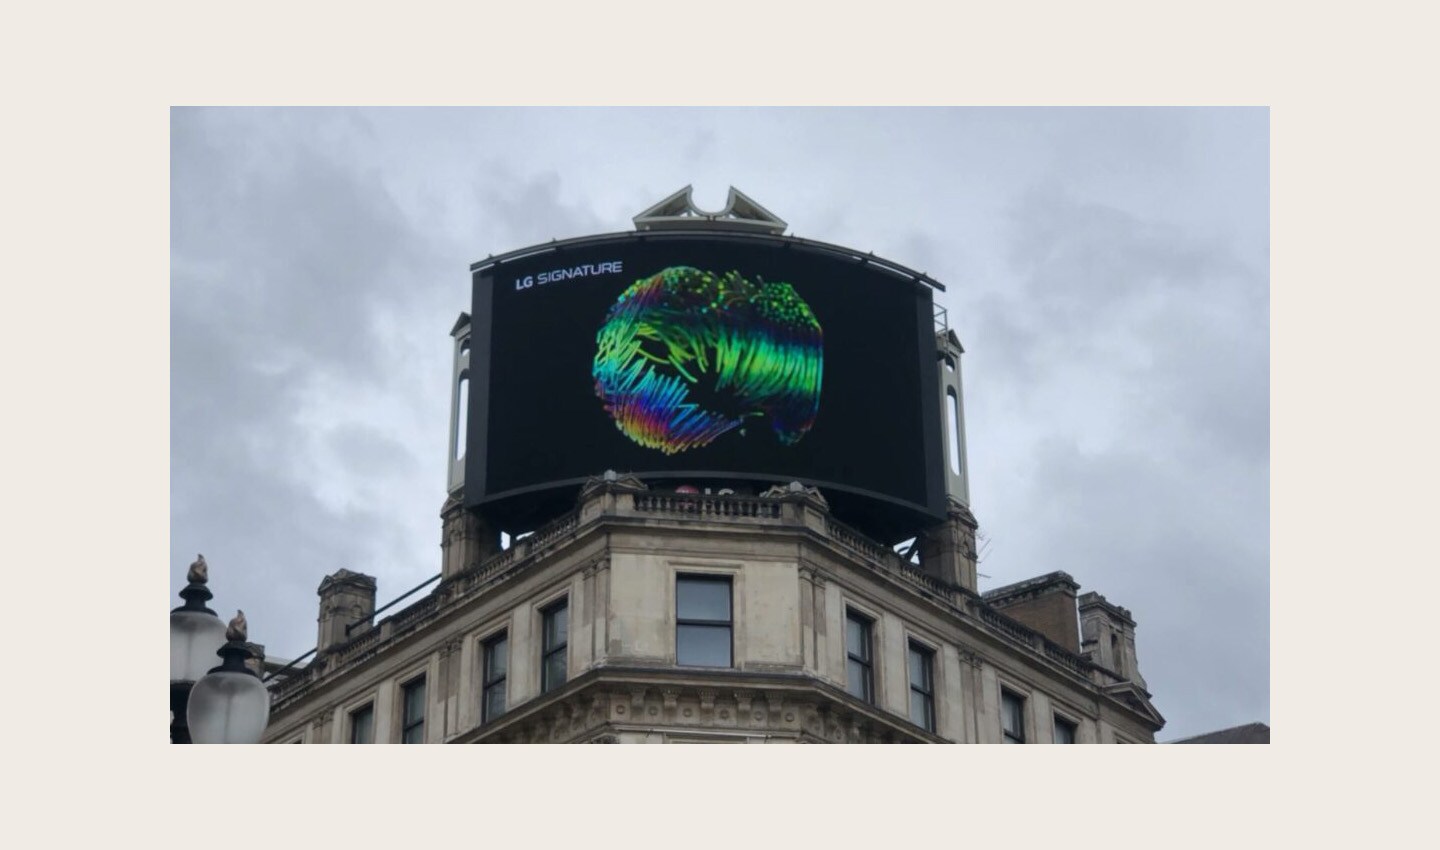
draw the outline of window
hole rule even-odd
[[[506,632],[502,632],[483,642],[482,701],[482,723],[490,721],[504,714],[507,704],[508,642]]]
[[[958,476],[961,472],[960,459],[960,446],[959,427],[960,419],[958,398],[954,388],[947,388],[947,415],[948,427],[946,433],[946,440],[949,457],[949,463],[952,473]]]
[[[542,610],[542,646],[541,687],[542,693],[551,691],[565,682],[567,673],[568,622],[568,601],[564,600]]]
[[[874,703],[871,635],[873,621],[853,611],[846,611],[847,689],[849,693],[866,702]]]
[[[374,707],[372,703],[350,712],[350,735],[349,744],[374,744]]]
[[[1077,724],[1071,721],[1065,719],[1057,715],[1054,718],[1054,743],[1059,744],[1075,744],[1076,740]]]
[[[422,676],[403,686],[402,699],[403,706],[401,744],[424,744],[426,687],[425,678]]]
[[[1002,689],[1001,706],[1003,741],[1008,744],[1022,744],[1026,742],[1024,729],[1025,699],[1011,691]]]
[[[458,386],[456,413],[456,425],[455,448],[453,460],[458,461],[465,457],[468,426],[467,422],[469,389],[468,373],[461,375]]]
[[[930,732],[935,732],[933,668],[934,652],[912,641],[908,647],[908,664],[910,688],[910,716],[911,722]]]
[[[732,667],[732,584],[729,576],[678,575],[676,581],[676,660],[678,665],[716,667]]]

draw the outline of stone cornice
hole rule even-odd
[[[591,670],[550,694],[531,700],[493,722],[452,737],[450,743],[553,743],[586,742],[622,731],[658,732],[679,737],[766,736],[821,742],[856,743],[946,743],[944,739],[876,706],[865,704],[831,684],[809,676],[742,673],[738,671],[708,671],[702,675],[670,669],[605,666]]]

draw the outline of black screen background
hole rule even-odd
[[[488,337],[488,398],[480,391],[487,381],[472,382],[466,504],[479,505],[547,485],[572,484],[607,470],[665,477],[688,472],[698,479],[733,476],[775,482],[795,480],[868,492],[934,513],[937,470],[927,470],[927,447],[935,456],[938,427],[925,428],[923,394],[933,392],[934,349],[929,323],[931,294],[924,286],[851,260],[789,244],[675,237],[575,247],[533,255],[476,272],[473,342]],[[781,446],[763,419],[747,425],[745,436],[731,431],[706,446],[671,455],[637,445],[619,431],[594,393],[592,370],[597,333],[616,297],[634,282],[673,265],[687,265],[720,274],[733,269],[749,279],[789,282],[812,309],[823,330],[823,374],[819,412],[813,428],[794,446]],[[517,291],[514,281],[557,269],[621,260],[623,273],[567,279]],[[471,370],[487,368],[486,351],[474,350]],[[484,464],[472,462],[484,450]]]

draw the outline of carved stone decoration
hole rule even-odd
[[[678,702],[679,691],[672,689],[664,689],[662,693],[663,706],[667,714],[673,713],[676,709]]]
[[[618,736],[611,734],[601,734],[589,740],[587,743],[596,744],[618,744],[619,742]]]
[[[197,554],[197,558],[189,567],[187,571],[187,582],[194,584],[204,584],[208,582],[208,566],[203,554]]]
[[[230,622],[226,631],[226,637],[228,641],[245,642],[248,640],[248,625],[242,611],[237,609],[237,614]]]
[[[716,691],[712,689],[700,689],[699,693],[700,707],[703,717],[713,713],[715,705]]]
[[[639,687],[637,688],[632,688],[630,692],[632,713],[639,715],[643,709],[647,692],[647,688]]]
[[[743,690],[738,690],[732,693],[737,705],[736,715],[738,721],[743,725],[750,715],[751,704],[753,696],[752,692]]]
[[[783,708],[783,696],[777,693],[767,693],[765,696],[770,722],[774,723],[778,721]]]
[[[723,210],[712,212],[699,209],[691,198],[692,186],[688,185],[633,217],[636,229],[642,231],[674,228],[683,226],[687,229],[706,228],[740,229],[763,232],[778,235],[783,233],[787,226],[785,222],[734,187],[730,187]]]

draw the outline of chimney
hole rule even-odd
[[[1138,671],[1135,644],[1135,623],[1127,609],[1111,604],[1100,594],[1092,592],[1083,595],[1078,599],[1082,640],[1082,653],[1091,661],[1118,674],[1123,680],[1135,682],[1142,688],[1148,687]]]
[[[1041,633],[1052,642],[1078,654],[1080,650],[1076,609],[1076,592],[1079,586],[1068,573],[1058,571],[986,592],[983,596],[984,601],[996,610]]]
[[[342,568],[322,581],[317,591],[320,601],[319,608],[317,649],[321,654],[341,644],[370,627],[375,609],[376,578]]]

